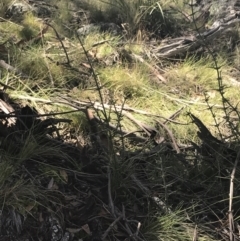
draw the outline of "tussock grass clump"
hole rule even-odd
[[[68,79],[66,78],[72,76],[66,72],[68,71],[64,71],[63,67],[52,61],[48,59],[46,55],[41,47],[32,47],[22,53],[18,56],[17,60],[19,64],[18,66],[23,72],[24,73],[31,77],[31,79],[37,79],[37,85],[40,87],[45,88],[49,88],[51,84],[52,87],[61,85],[63,88],[66,83],[67,83]],[[28,85],[31,86],[36,86],[36,83],[29,81]]]
[[[183,97],[189,98],[194,97],[201,96],[204,101],[204,93],[211,90],[216,89],[217,85],[216,78],[216,72],[212,66],[212,61],[209,57],[205,58],[205,57],[198,59],[200,60],[195,60],[193,56],[193,58],[187,59],[181,63],[177,66],[173,66],[171,69],[167,71],[166,76],[168,79],[169,83],[168,85],[169,91],[174,93],[174,91],[179,94]],[[224,65],[224,59],[218,64]]]
[[[14,39],[17,35],[18,37],[18,33],[22,28],[22,26],[13,22],[9,21],[4,21],[6,22],[1,22],[0,26],[0,30],[2,34],[1,37],[1,42],[3,42],[14,37]],[[14,32],[14,36],[13,34]]]
[[[117,96],[119,94],[123,96],[127,96],[130,98],[135,98],[144,96],[145,93],[144,86],[148,84],[148,79],[146,71],[144,71],[144,66],[138,65],[137,65],[132,68],[130,68],[130,69],[118,66],[99,70],[100,76],[101,74],[103,84],[105,84],[114,92],[114,96]],[[111,76],[111,78],[108,77]]]
[[[26,13],[22,22],[23,29],[20,32],[20,37],[24,40],[30,40],[38,34],[43,27],[43,24],[41,20],[39,19],[38,21],[36,18],[33,14],[34,13]]]
[[[31,217],[34,217],[38,209],[47,205],[52,202],[56,202],[57,198],[57,195],[49,195],[44,183],[44,177],[40,167],[41,166],[53,164],[55,160],[60,163],[62,159],[66,160],[71,158],[62,151],[60,146],[54,145],[46,144],[45,136],[36,136],[33,132],[25,133],[22,131],[18,131],[14,134],[10,135],[1,142],[1,148],[2,157],[0,163],[0,169],[2,173],[0,180],[1,189],[0,194],[0,204],[3,210],[1,217],[1,221],[7,219],[12,221],[6,222],[1,222],[0,228],[1,232],[1,235],[8,231],[10,235],[19,235],[27,222],[31,230],[33,223],[29,223]],[[62,202],[58,199],[59,204]],[[17,140],[14,138],[22,138]]]
[[[96,52],[96,56],[100,59],[109,55],[115,52],[116,46],[119,42],[120,41],[120,37],[113,36],[109,33],[107,32],[103,33],[99,33],[98,31],[96,32],[91,33],[83,39],[84,44],[84,48],[85,46],[86,50]],[[104,42],[101,44],[102,40]],[[92,47],[95,45],[96,45],[96,47]]]
[[[150,36],[151,35],[160,36],[167,34],[173,33],[177,24],[172,15],[168,13],[167,9],[169,8],[171,1],[158,1],[154,0],[150,1],[141,0],[135,1],[122,0],[112,1],[113,0],[106,1],[88,1],[88,5],[89,9],[94,9],[95,15],[92,15],[93,19],[96,18],[96,21],[107,21],[114,22],[118,24],[124,24],[124,28],[126,32],[127,36],[132,36],[138,34],[142,35],[142,39],[149,37],[149,33],[146,32],[151,32]]]

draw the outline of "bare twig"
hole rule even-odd
[[[54,31],[56,35],[57,38],[61,44],[67,60],[67,63],[66,64],[70,65],[70,60],[66,49],[60,36],[55,28],[56,27],[54,27],[49,23],[46,22],[47,25],[51,27]]]
[[[184,108],[185,107],[182,107],[174,113],[169,117],[166,119],[167,120],[163,122],[163,124],[167,124],[169,122],[173,122],[173,118],[174,119],[179,116],[181,112]]]
[[[143,126],[141,122],[135,119],[132,115],[133,114],[128,113],[125,111],[124,111],[121,113],[137,125],[149,136],[152,134]]]
[[[63,112],[59,112],[44,114],[33,114],[35,115],[29,114],[30,115],[26,114],[28,115],[16,114],[0,114],[0,118],[5,118],[20,117],[44,117],[51,116],[62,115],[72,113],[78,112],[82,110],[82,111],[84,110],[85,112],[85,107],[84,109],[80,109],[69,111]]]
[[[104,241],[109,233],[114,227],[122,218],[122,216],[120,216],[115,220],[113,221],[105,232],[102,236],[102,240]]]
[[[229,201],[229,208],[228,212],[229,218],[229,229],[230,241],[233,241],[234,239],[234,232],[233,234],[234,227],[234,223],[232,209],[233,197],[234,187],[234,183],[235,175],[237,167],[240,157],[240,152],[239,150],[234,164],[234,166],[231,175],[230,184]]]
[[[150,113],[145,111],[136,109],[125,105],[123,106],[104,104],[104,107],[107,109],[113,109],[114,107],[115,111],[117,111],[121,112],[123,110],[131,112],[139,113],[139,114],[161,118],[169,122],[182,125],[189,125],[186,123],[182,123],[172,120],[177,117],[176,116],[180,114],[180,113],[184,107],[181,108],[181,109],[174,113],[168,118],[161,115],[155,114]],[[87,105],[93,107],[93,108],[98,110],[102,110],[102,104],[98,102],[92,102],[84,100],[80,101],[74,100],[68,97],[63,96],[59,96],[60,98],[65,100],[65,102],[60,101],[58,102],[69,104],[71,104],[71,106],[82,105]]]
[[[137,225],[137,229],[135,235],[136,236],[138,236],[140,230],[141,224],[139,221]]]
[[[193,240],[194,241],[198,241],[198,233],[197,224],[194,229]]]
[[[110,41],[111,40],[102,40],[98,42],[97,42],[92,45],[92,47],[97,47],[95,46],[101,45]]]
[[[180,153],[180,150],[172,133],[168,127],[164,124],[158,120],[156,120],[159,124],[160,125],[166,130],[168,134],[172,141],[173,145],[174,148],[177,153]]]
[[[96,73],[93,67],[92,61],[90,59],[86,50],[80,37],[79,36],[78,34],[77,36],[78,40],[83,49],[85,55],[90,66],[91,71],[95,82],[95,84],[97,88],[99,96],[103,110],[103,114],[106,121],[108,120],[107,112],[104,105],[104,99],[101,91],[101,87],[98,81],[98,78]]]
[[[112,215],[115,217],[116,217],[115,212],[115,210],[112,198],[111,183],[111,171],[109,165],[108,168],[108,192],[109,204],[111,211]]]
[[[3,83],[3,82],[0,81],[0,86],[1,84],[4,88],[5,91],[7,89],[14,90],[16,89],[8,85]]]

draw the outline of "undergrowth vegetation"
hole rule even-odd
[[[202,39],[200,50],[188,50],[185,55],[177,55],[173,58],[159,58],[153,50],[165,43],[164,38],[173,39],[188,33],[202,35],[201,29],[215,20],[213,16],[207,21],[198,17],[191,6],[183,1],[108,0],[70,1],[51,1],[47,2],[51,9],[48,16],[31,9],[16,16],[10,14],[11,4],[6,1],[1,2],[0,45],[1,90],[0,95],[0,147],[1,151],[0,174],[0,238],[15,240],[123,240],[174,240],[200,240],[238,240],[239,212],[239,124],[240,116],[238,106],[240,88],[237,67],[239,60],[238,42],[231,43],[231,51],[217,39],[215,45]],[[117,35],[110,31],[102,31],[100,27],[85,35],[78,35],[76,30],[84,26],[91,26],[108,21],[116,25],[122,33]],[[240,34],[237,26],[234,30],[234,40]]]

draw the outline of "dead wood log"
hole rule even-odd
[[[171,57],[184,55],[189,51],[195,50],[196,49],[201,46],[205,43],[213,40],[222,35],[225,31],[230,29],[235,26],[240,22],[240,12],[235,11],[231,13],[228,14],[230,15],[225,18],[221,19],[215,21],[209,29],[204,32],[193,35],[180,37],[179,38],[169,39],[162,41],[162,45],[152,50],[153,54],[158,57],[170,58]]]
[[[209,130],[207,128],[202,122],[202,121],[192,114],[188,112],[188,114],[192,120],[193,123],[197,126],[199,130],[197,133],[202,142],[202,147],[201,147],[197,149],[202,149],[201,152],[205,152],[206,153],[210,156],[214,156],[219,155],[225,160],[232,162],[234,162],[236,158],[237,154],[236,151],[230,148],[222,141],[213,136]]]

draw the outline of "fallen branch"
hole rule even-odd
[[[8,71],[9,71],[17,75],[18,75],[23,78],[28,78],[28,76],[23,73],[23,72],[16,68],[8,64],[3,60],[0,60],[0,67],[1,67],[7,70]]]
[[[119,112],[123,110],[126,111],[133,112],[144,115],[157,117],[176,124],[184,125],[188,125],[187,123],[183,123],[179,122],[173,120],[173,118],[177,118],[175,117],[180,114],[180,112],[185,108],[183,107],[179,110],[173,114],[168,118],[161,115],[155,114],[150,113],[145,111],[136,109],[125,105],[126,106],[121,106],[115,105],[115,106],[107,104],[101,104],[100,102],[96,102],[86,101],[84,100],[80,101],[74,100],[64,96],[59,97],[64,100],[56,100],[56,102],[57,102],[69,105],[74,107],[75,105],[82,106],[91,107],[97,110],[102,110],[102,106],[107,109],[114,109]]]
[[[198,33],[195,35],[186,36],[172,39],[169,39],[162,41],[162,45],[152,50],[153,54],[154,54],[158,57],[162,57],[167,58],[173,57],[177,55],[184,55],[189,51],[191,51],[197,48],[202,45],[202,40],[207,41],[212,41],[218,37],[225,31],[236,25],[240,22],[240,12],[233,12],[235,13],[231,13],[225,18],[215,21],[209,29],[202,33]]]

